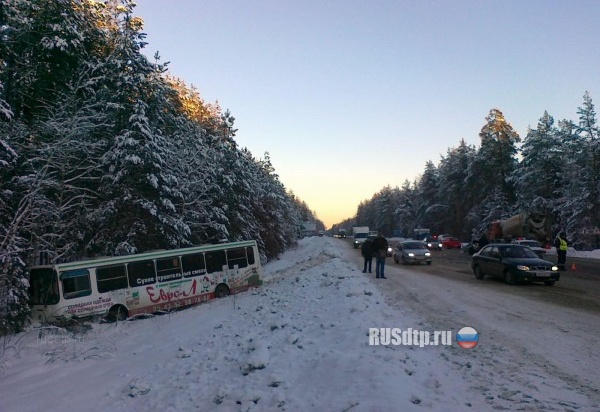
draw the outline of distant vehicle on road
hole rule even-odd
[[[353,227],[353,246],[355,249],[361,247],[362,243],[364,243],[367,239],[369,235],[369,227],[367,226],[355,226],[357,227]]]
[[[430,229],[426,228],[417,228],[413,230],[414,234],[414,239],[418,239],[421,240],[425,238],[426,237],[431,236],[431,232]]]
[[[426,245],[429,250],[442,250],[443,245],[442,244],[437,238],[432,236],[429,236],[424,239],[424,241]]]
[[[459,249],[463,246],[462,245],[461,241],[457,238],[452,236],[445,236],[441,242],[443,247],[447,249],[452,249],[454,248]]]
[[[393,258],[396,263],[402,262],[403,264],[418,263],[416,264],[425,263],[429,265],[432,263],[431,253],[424,242],[417,240],[407,240],[405,241],[398,242],[392,253]]]
[[[498,277],[504,280],[508,284],[513,285],[522,282],[542,282],[551,287],[560,278],[560,274],[556,265],[552,262],[541,259],[528,247],[514,244],[499,244],[487,245],[473,255],[471,265],[474,274],[477,279],[482,279],[486,276]]]
[[[452,235],[448,234],[441,234],[437,236],[438,241],[442,242],[445,237],[449,237]]]
[[[544,258],[546,254],[547,250],[543,247],[541,243],[535,240],[523,239],[516,239],[518,240],[513,240],[512,243],[529,247],[532,250],[541,258]]]

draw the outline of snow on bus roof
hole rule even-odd
[[[51,265],[35,266],[38,267],[54,267],[60,270],[69,270],[94,266],[104,266],[148,259],[153,259],[167,257],[171,256],[175,254],[180,255],[186,255],[201,252],[220,250],[228,248],[244,247],[257,245],[255,240],[235,242],[196,246],[178,249],[152,251],[129,255],[106,257],[62,263]]]

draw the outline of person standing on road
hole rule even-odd
[[[368,273],[372,273],[372,267],[373,249],[372,240],[369,238],[362,244],[361,249],[361,253],[364,258],[364,266],[363,273],[367,273],[367,267],[368,269]]]
[[[479,250],[488,244],[489,244],[489,241],[486,233],[484,232],[480,238],[478,242],[478,248]]]
[[[565,271],[566,258],[568,245],[568,241],[566,237],[566,233],[564,231],[559,233],[555,240],[554,245],[556,248],[558,258],[557,265],[561,271]]]
[[[384,236],[380,232],[377,238],[373,242],[373,248],[376,258],[376,278],[386,279],[385,275],[384,277],[385,260],[387,256],[388,243]]]

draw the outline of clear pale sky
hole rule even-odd
[[[547,110],[556,120],[578,120],[577,110],[582,104],[585,91],[589,91],[598,112],[600,104],[600,0],[411,0],[360,0],[139,0],[134,13],[144,19],[148,44],[144,51],[150,58],[157,50],[173,75],[196,87],[204,100],[230,110],[236,120],[237,142],[261,159],[267,151],[282,183],[307,204],[328,227],[354,215],[358,205],[388,185],[395,187],[419,177],[429,159],[438,165],[441,157],[462,140],[479,147],[479,133],[491,108],[499,108],[522,138]]]

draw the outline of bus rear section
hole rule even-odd
[[[214,298],[240,292],[262,284],[263,272],[255,240],[216,245],[194,247],[169,251],[151,252],[127,256],[106,258],[30,268],[30,300],[33,320],[39,322],[58,322],[73,319],[103,316],[113,320],[121,320],[133,316],[171,310],[200,303]]]

